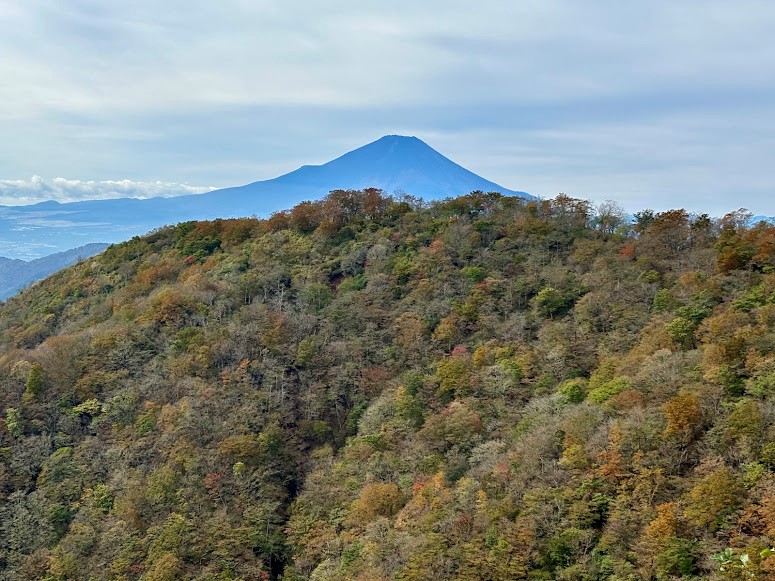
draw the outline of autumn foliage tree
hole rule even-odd
[[[633,223],[612,203],[597,207],[567,195],[532,201],[484,192],[432,202],[370,190],[340,190],[265,218],[180,223],[128,241],[37,284],[0,308],[0,579],[29,579],[388,580],[634,579],[725,578],[721,569],[768,578],[774,568],[763,551],[775,545],[775,354],[775,228],[738,211],[718,220],[680,210],[636,212]]]

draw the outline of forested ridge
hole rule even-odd
[[[366,191],[340,191],[267,218],[182,223],[121,244],[32,286],[0,307],[0,580],[406,580],[772,579],[775,570],[775,324],[775,226],[751,222],[743,210],[716,220],[679,210],[637,213],[632,225],[612,203],[597,207],[567,195],[536,202],[481,192],[430,204]]]

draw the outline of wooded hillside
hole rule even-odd
[[[0,580],[100,580],[430,580],[767,579],[775,576],[775,437],[775,226],[750,224],[741,211],[717,220],[680,211],[638,213],[632,226],[611,203],[599,208],[566,196],[538,202],[480,193],[428,205],[368,191],[338,191],[270,218],[183,223],[109,248],[102,254],[59,273],[0,307]]]

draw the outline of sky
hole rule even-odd
[[[81,0],[0,0],[0,204],[126,196],[144,197],[197,192],[271,178],[306,164],[322,163],[387,134],[415,135],[457,163],[506,187],[550,198],[560,192],[597,201],[614,199],[628,210],[682,208],[719,215],[742,206],[758,214],[775,215],[775,2],[761,0],[651,0],[647,2],[543,0],[416,1],[330,0],[222,0],[218,2]]]

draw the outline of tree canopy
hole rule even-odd
[[[775,226],[750,223],[743,211],[716,220],[678,210],[638,213],[631,225],[615,203],[594,206],[565,195],[537,202],[480,192],[434,203],[365,191],[341,191],[265,218],[182,223],[118,244],[35,285],[0,307],[0,579],[86,580],[427,580],[772,578],[775,567],[775,352]]]

